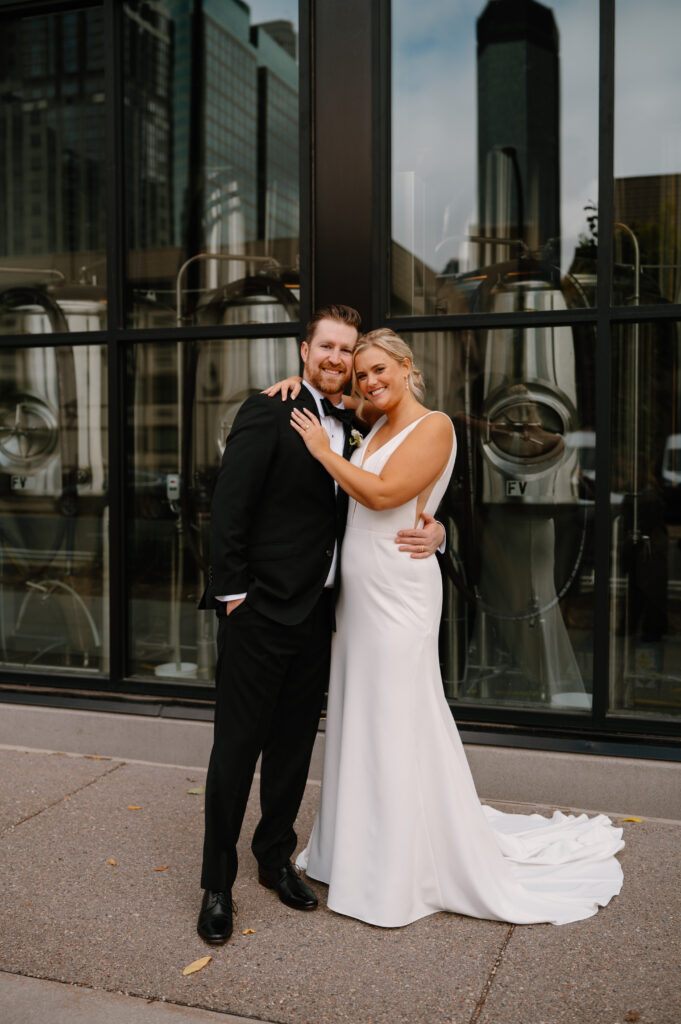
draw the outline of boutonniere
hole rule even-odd
[[[360,446],[363,440],[363,436],[358,429],[354,428],[350,431],[349,440],[349,444],[351,447],[355,447]]]

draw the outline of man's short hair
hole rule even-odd
[[[356,329],[359,335],[361,324],[361,318],[359,313],[353,308],[345,305],[337,304],[330,304],[316,310],[306,325],[306,340],[309,344],[319,322],[326,319],[346,324]]]

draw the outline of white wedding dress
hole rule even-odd
[[[332,653],[324,769],[320,807],[308,845],[296,862],[310,877],[328,884],[328,908],[374,925],[400,927],[439,910],[521,924],[544,922],[561,924],[589,917],[621,890],[622,870],[614,855],[623,847],[622,832],[604,816],[506,814],[480,804],[458,732],[443,692],[438,657],[438,633],[443,593],[437,559],[414,559],[399,551],[394,539],[398,529],[415,526],[417,498],[398,508],[377,513],[351,500],[342,551],[342,581]],[[419,420],[364,459],[367,444],[384,421],[380,419],[351,460],[377,474]],[[428,498],[425,510],[433,515],[445,491],[453,468],[456,448],[454,437],[450,461]]]

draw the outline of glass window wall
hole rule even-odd
[[[390,11],[390,62],[365,77],[360,97],[309,74],[312,60],[357,69],[331,0],[290,0],[185,0],[1,4],[0,187],[0,671],[2,686],[153,694],[163,701],[211,699],[215,616],[196,609],[204,586],[211,495],[225,442],[239,406],[250,394],[299,368],[300,239],[314,241],[302,264],[315,270],[316,300],[357,303],[368,327],[401,317],[429,385],[428,403],[453,417],[460,450],[442,511],[449,541],[440,652],[447,697],[467,719],[595,732],[674,733],[681,706],[681,450],[680,117],[672,99],[678,91],[679,3],[661,0],[653,10],[629,0],[577,3],[566,0],[422,0],[357,4],[351,28],[369,38]],[[301,113],[331,109],[345,148],[303,122],[312,149],[299,160]],[[333,190],[354,181],[359,209],[373,209],[366,233],[356,234]],[[596,308],[596,255],[613,286],[613,308]],[[599,201],[615,231],[611,261],[599,241]],[[599,149],[615,171],[597,195]],[[315,187],[300,211],[300,171]],[[378,117],[390,92],[391,117]],[[372,174],[389,161],[383,183]],[[307,274],[303,307],[313,298]]]
[[[392,244],[390,312],[393,316],[545,309],[526,303],[522,289],[497,289],[497,282],[539,277],[555,288],[561,283],[569,308],[594,305],[597,237],[598,5],[559,0],[545,5],[532,0],[515,4],[500,0],[472,0],[443,6],[438,0],[392,0]]]
[[[298,19],[297,0],[253,0],[248,6],[239,0],[172,0],[161,6],[136,0],[125,5],[123,16],[125,76],[126,201],[128,206],[128,276],[132,303],[127,316],[128,326],[139,328],[180,324],[267,323],[275,319],[290,320],[299,292]],[[230,305],[229,319],[223,319],[225,304]]]
[[[104,62],[102,10],[96,7],[67,13],[25,17],[14,15],[3,18],[0,34],[0,134],[3,156],[0,166],[0,334],[98,331],[106,326],[106,217],[104,170]]]

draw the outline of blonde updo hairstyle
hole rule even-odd
[[[378,347],[398,363],[409,361],[408,387],[413,396],[419,401],[423,401],[425,394],[425,386],[422,374],[419,368],[415,365],[412,351],[406,343],[389,328],[379,328],[362,336],[354,350],[353,363],[361,352],[371,347]],[[362,397],[358,387],[355,370],[353,365],[353,388]]]

